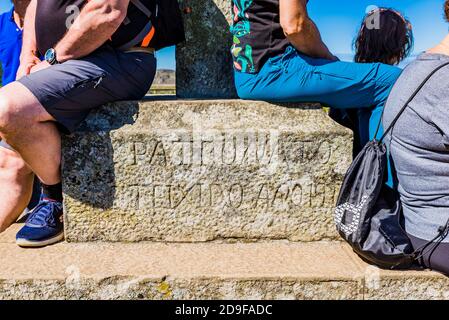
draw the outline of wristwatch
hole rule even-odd
[[[59,64],[59,60],[58,62],[57,57],[56,50],[53,48],[51,48],[47,50],[44,57],[45,59],[50,65],[54,65]]]

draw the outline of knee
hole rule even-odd
[[[403,70],[399,68],[399,67],[387,65],[379,63],[378,64],[378,69],[377,76],[379,81],[384,84],[387,88],[391,88],[396,82],[397,80],[400,76]]]
[[[17,113],[14,109],[12,100],[4,94],[0,94],[0,133],[5,134],[9,131],[11,126],[13,126],[16,118],[16,113]]]
[[[0,136],[9,135],[13,134],[21,129],[29,127],[32,115],[30,111],[14,102],[14,99],[4,94],[0,94]]]
[[[388,81],[392,84],[390,85],[394,85],[400,76],[403,70],[398,67],[393,67],[388,71],[387,75]]]

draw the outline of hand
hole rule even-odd
[[[330,60],[335,61],[340,61],[340,59],[336,56],[332,55],[332,59]]]
[[[21,62],[20,66],[16,75],[16,78],[17,80],[25,76],[30,74],[32,68],[37,65],[41,63],[41,60],[35,56],[33,55]]]
[[[43,61],[38,64],[35,65],[31,68],[30,73],[34,73],[45,69],[51,66],[47,61]]]
[[[340,59],[334,55],[329,51],[328,52],[325,58],[332,61],[340,61]]]

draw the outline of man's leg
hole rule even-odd
[[[0,147],[0,229],[0,233],[4,231],[13,223],[14,223],[27,206],[31,197],[32,187],[34,178],[34,174],[18,153],[3,147]]]
[[[29,210],[32,210],[37,206],[41,199],[42,187],[38,178],[33,173],[34,177],[33,182],[33,190],[32,195],[30,201],[27,206],[28,211]]]
[[[43,198],[28,218],[24,227],[17,233],[16,242],[19,246],[32,247],[39,247],[55,243],[63,239],[62,207],[62,191],[60,167],[61,159],[61,140],[59,130],[70,133],[87,117],[90,111],[107,103],[119,100],[134,100],[142,98],[149,89],[156,70],[156,62],[153,54],[141,53],[125,53],[109,48],[104,48],[83,59],[70,61],[50,67],[22,78],[17,82],[9,85],[0,91],[0,135],[19,153],[42,182]]]
[[[4,140],[16,150],[22,157],[31,169],[45,185],[54,185],[61,182],[60,168],[61,156],[61,140],[60,135],[52,117],[39,102],[33,94],[21,84],[16,82],[5,87],[0,90],[0,134]]]
[[[62,196],[60,171],[61,147],[60,135],[52,117],[30,91],[20,83],[16,82],[5,87],[0,90],[0,134],[2,139],[18,152],[31,169],[43,181],[43,194],[47,199],[39,204],[35,211],[31,214],[23,228],[17,233],[16,240],[17,244],[28,247],[41,246],[54,243],[63,239],[62,208]],[[30,190],[33,181],[30,179]],[[50,191],[53,196],[47,197]],[[27,199],[31,196],[28,192]]]

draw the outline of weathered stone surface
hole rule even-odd
[[[380,272],[380,277],[378,282],[367,282],[365,292],[365,299],[374,300],[449,300],[449,278],[436,274],[428,272],[417,272],[408,273],[407,277],[391,274],[385,274],[384,272]]]
[[[448,290],[449,278],[431,272],[405,271],[383,271],[365,264],[349,250],[346,245],[338,242],[292,243],[276,241],[270,243],[236,244],[207,243],[203,244],[169,244],[147,243],[132,244],[104,243],[71,244],[65,243],[37,250],[23,250],[12,244],[17,227],[13,227],[0,238],[0,300],[11,299],[216,299],[449,299]]]
[[[236,97],[233,78],[233,68],[230,50],[232,39],[229,29],[229,24],[231,20],[231,5],[229,0],[180,0],[181,7],[191,13],[184,14],[186,34],[187,41],[178,47],[176,52],[177,68],[177,95],[182,98],[232,98]]]
[[[32,280],[0,280],[0,300],[38,300],[57,299],[78,300],[83,299],[106,300],[116,300],[120,299],[131,300],[161,300],[165,299],[182,300],[229,300],[233,299],[242,300],[325,300],[362,299],[359,283],[352,281],[317,281],[309,280],[305,281],[297,280],[254,280],[222,279],[218,277],[214,279],[156,279],[141,277],[119,276],[105,279],[80,279],[75,288],[65,280],[55,279]]]
[[[437,273],[426,271],[421,271],[417,270],[404,272],[382,270],[376,267],[367,264],[353,255],[355,257],[354,262],[358,264],[361,270],[364,281],[364,298],[368,300],[377,300],[381,299],[386,300],[449,300],[449,278]]]
[[[8,243],[0,245],[0,299],[189,299],[362,299],[363,281],[357,277],[357,269],[355,263],[347,262],[348,258],[339,243],[327,243],[303,245],[282,243],[262,244],[149,244],[62,244],[38,250],[24,250]]]
[[[332,219],[332,212],[343,175],[350,162],[352,139],[350,133],[330,120],[322,110],[312,106],[282,106],[260,102],[226,101],[175,101],[125,103],[107,106],[90,116],[80,133],[66,139],[63,144],[63,165],[66,237],[70,241],[138,241],[145,240],[186,242],[225,239],[255,240],[268,239],[287,239],[295,241],[310,241],[326,239],[338,239]]]

